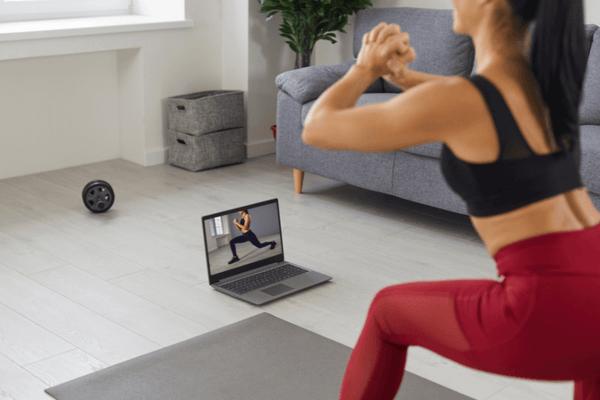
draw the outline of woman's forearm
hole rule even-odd
[[[403,89],[403,90],[407,90],[411,88],[419,85],[423,83],[440,79],[449,78],[444,76],[429,74],[416,71],[408,70],[408,68],[403,78],[396,80],[390,75],[385,76],[384,78],[393,84]]]
[[[303,140],[306,141],[306,133],[311,130],[306,128],[315,123],[319,126],[322,120],[328,118],[328,114],[333,111],[354,107],[358,99],[365,91],[379,76],[375,76],[371,70],[363,66],[353,65],[344,76],[323,92],[311,107],[306,117],[304,123]]]

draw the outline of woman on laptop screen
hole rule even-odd
[[[259,249],[270,245],[271,246],[270,250],[274,249],[276,245],[275,241],[263,243],[260,243],[257,237],[250,229],[251,218],[247,210],[242,210],[237,212],[243,216],[239,223],[236,218],[233,221],[237,229],[242,232],[242,236],[238,236],[230,241],[230,245],[233,255],[233,259],[227,264],[232,264],[240,260],[236,252],[236,244],[244,243],[250,241],[253,245]]]

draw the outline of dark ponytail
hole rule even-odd
[[[566,154],[567,143],[570,150],[579,139],[579,109],[582,97],[583,84],[587,63],[583,0],[511,0],[517,14],[524,26],[535,19],[535,28],[531,40],[531,68],[538,82],[544,101],[549,108],[554,136],[563,153]]]

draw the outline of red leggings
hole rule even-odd
[[[504,281],[482,279],[414,282],[386,287],[377,294],[371,304],[364,327],[347,365],[341,388],[340,399],[394,399],[403,378],[408,346],[420,346],[467,367],[504,376],[545,381],[574,381],[574,400],[600,400],[600,224],[580,231],[550,233],[516,242],[501,249],[495,256],[499,276],[505,276]]]

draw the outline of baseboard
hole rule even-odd
[[[276,142],[272,139],[268,139],[264,140],[259,140],[249,143],[247,147],[247,157],[252,158],[275,153],[276,151]],[[145,166],[147,167],[168,163],[168,148],[147,151],[145,155]]]
[[[248,143],[247,150],[247,154],[248,158],[252,158],[275,153],[276,151],[276,144],[275,140],[271,139],[264,140],[258,140]]]
[[[147,151],[145,155],[145,166],[147,167],[164,164],[168,162],[168,147],[163,149],[159,149],[155,150]]]

